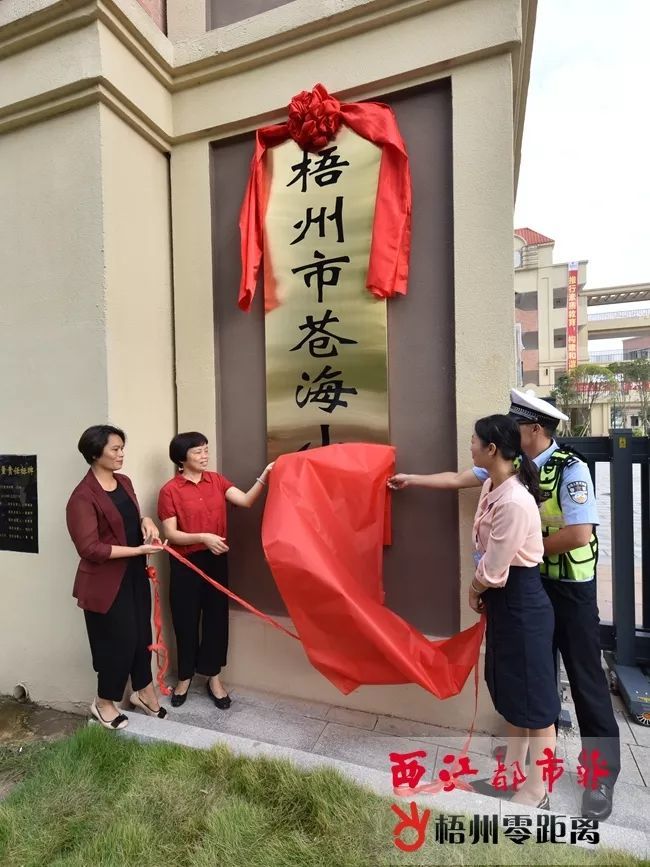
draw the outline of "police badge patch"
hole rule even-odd
[[[567,490],[571,499],[576,503],[581,505],[586,503],[588,499],[588,486],[586,482],[582,481],[575,481],[568,483]]]

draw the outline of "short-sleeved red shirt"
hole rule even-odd
[[[178,530],[189,533],[211,533],[225,537],[227,524],[225,492],[234,485],[227,478],[217,473],[205,471],[197,484],[188,480],[180,473],[164,485],[159,493],[158,506],[158,515],[161,521],[176,516]],[[197,551],[206,550],[206,546],[199,544],[190,545],[172,545],[174,549],[185,555]]]

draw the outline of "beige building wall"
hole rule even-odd
[[[0,603],[4,612],[0,650],[0,693],[10,693],[21,682],[35,700],[65,706],[86,702],[96,691],[83,617],[70,593],[78,559],[65,528],[65,507],[69,494],[88,468],[75,447],[80,434],[89,425],[108,421],[126,428],[128,440],[125,472],[132,477],[143,511],[154,515],[158,486],[172,471],[165,450],[175,427],[169,180],[167,156],[135,130],[131,100],[125,100],[119,112],[106,106],[113,98],[95,82],[102,69],[102,39],[108,41],[107,32],[81,15],[72,29],[4,57],[0,63],[0,199],[3,203],[0,231],[3,271],[0,281],[0,326],[4,377],[0,389],[0,448],[3,453],[38,454],[39,555],[0,551]],[[151,100],[151,117],[159,119],[169,95],[155,82],[157,100]],[[17,21],[4,31],[0,17],[0,46],[15,45]],[[140,67],[143,81],[151,86],[151,72]],[[124,46],[107,63],[117,65]]]
[[[100,109],[96,105],[0,136],[0,247],[3,256],[0,280],[0,344],[2,356],[0,441],[3,454],[37,454],[39,509],[39,554],[0,551],[0,693],[12,693],[15,685],[23,682],[36,700],[69,703],[93,692],[83,617],[70,595],[77,557],[68,539],[65,524],[65,502],[86,467],[75,445],[85,426],[108,417],[108,405],[101,161],[100,156]]]
[[[320,80],[350,101],[448,78],[452,89],[456,366],[458,467],[467,467],[469,438],[475,417],[506,404],[514,364],[512,293],[512,207],[531,50],[535,0],[469,0],[405,3],[380,0],[293,1],[255,18],[205,33],[205,0],[183,0],[181,17],[170,3],[167,40],[135,0],[92,0],[69,7],[50,0],[34,0],[27,19],[24,0],[4,0],[0,21],[0,49],[0,196],[21,204],[10,225],[3,217],[12,283],[1,291],[10,298],[8,332],[16,376],[3,383],[9,422],[3,421],[1,450],[39,454],[42,554],[0,554],[3,610],[12,612],[12,624],[0,657],[0,693],[25,679],[34,698],[48,702],[85,702],[92,696],[93,680],[81,616],[69,594],[76,559],[64,528],[63,511],[68,494],[85,469],[74,448],[82,427],[107,418],[125,427],[129,436],[126,466],[146,511],[152,511],[157,488],[167,477],[166,446],[177,417],[178,426],[204,429],[218,446],[219,371],[215,367],[208,155],[211,142],[284,118],[290,96]],[[228,681],[389,713],[455,726],[472,718],[473,684],[454,700],[439,703],[417,687],[363,688],[347,697],[337,694],[307,663],[300,648],[246,613],[234,613]],[[465,601],[473,567],[468,543],[476,497],[472,492],[459,496],[460,614],[463,627],[475,620]],[[493,728],[495,715],[483,690],[478,725]],[[29,405],[22,396],[28,388],[37,398]],[[56,431],[45,430],[43,419],[54,422]],[[38,303],[47,294],[49,313]]]
[[[608,436],[610,428],[610,419],[611,405],[608,403],[596,403],[592,409],[591,414],[591,436]]]
[[[143,513],[155,518],[159,480],[173,476],[173,467],[167,455],[168,442],[175,432],[174,344],[172,310],[170,207],[168,158],[155,149],[105,106],[100,107],[106,297],[106,328],[108,417],[125,427],[128,439],[124,471],[133,479]]]
[[[107,107],[100,106],[106,297],[106,331],[108,418],[124,428],[127,436],[124,471],[133,481],[142,514],[157,518],[157,495],[162,482],[173,475],[173,467],[168,457],[168,444],[176,429],[176,404],[174,374],[174,351],[169,160]],[[173,648],[173,636],[167,602],[168,556],[160,554],[150,559],[158,568],[165,614],[166,640]]]

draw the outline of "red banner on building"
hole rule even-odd
[[[578,364],[578,325],[577,321],[578,305],[578,262],[573,262],[568,264],[567,299],[567,315],[566,338],[567,362],[567,370],[569,371],[575,368]]]

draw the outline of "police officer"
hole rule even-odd
[[[620,771],[620,739],[605,675],[602,668],[595,573],[598,548],[596,532],[598,517],[592,481],[586,464],[571,450],[559,447],[553,436],[559,423],[568,418],[548,402],[536,397],[532,391],[524,392],[512,389],[509,414],[520,424],[522,450],[538,465],[543,500],[540,506],[545,554],[540,569],[544,585],[552,603],[555,615],[554,650],[561,653],[569,680],[584,752],[581,756],[582,764],[592,769],[594,750],[598,755],[596,763],[606,763],[608,776],[599,778],[596,789],[586,788],[582,800],[582,817],[604,820],[612,813],[613,787]],[[415,485],[438,489],[458,489],[481,485],[486,479],[485,471],[477,467],[458,473],[449,472],[430,475],[397,474],[388,482],[395,490]]]

